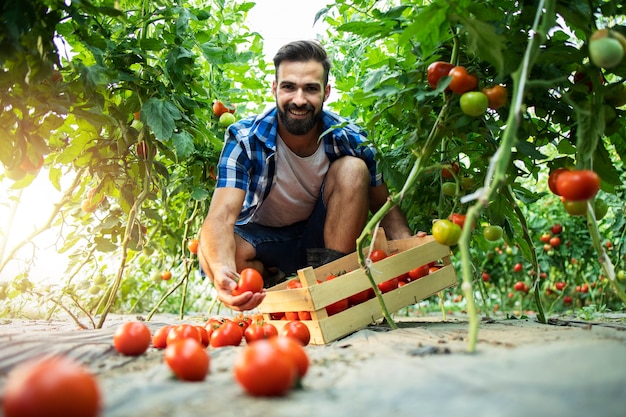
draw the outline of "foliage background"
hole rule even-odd
[[[61,311],[103,323],[107,312],[204,311],[212,306],[210,286],[199,276],[193,254],[188,253],[187,242],[196,235],[208,206],[214,181],[212,174],[224,133],[210,107],[215,99],[234,105],[238,116],[256,113],[270,100],[264,80],[274,69],[262,59],[263,40],[245,26],[245,18],[255,3],[240,1],[181,2],[136,0],[102,1],[5,0],[2,11],[1,54],[0,160],[11,189],[1,203],[15,208],[21,190],[33,183],[37,170],[14,182],[25,157],[34,163],[43,155],[48,179],[63,195],[47,223],[16,248],[1,247],[0,294],[5,300],[0,315],[52,315]],[[626,151],[625,110],[606,101],[625,80],[626,60],[600,77],[601,70],[588,62],[587,41],[596,28],[611,27],[626,34],[622,2],[596,0],[583,3],[553,2],[552,27],[530,70],[512,156],[501,191],[484,211],[472,236],[472,265],[484,311],[504,310],[521,314],[535,307],[532,291],[540,293],[550,313],[571,308],[589,312],[623,309],[600,266],[584,218],[569,216],[545,185],[550,170],[560,166],[592,167],[602,178],[602,190],[597,197],[609,205],[608,214],[598,222],[604,246],[617,270],[624,270],[624,155]],[[335,100],[328,106],[363,125],[380,153],[380,162],[392,190],[400,190],[444,106],[449,109],[438,125],[437,148],[427,162],[431,166],[401,203],[413,229],[429,231],[432,220],[465,211],[470,203],[460,198],[476,191],[484,184],[492,157],[501,144],[511,105],[477,118],[461,113],[456,95],[443,94],[444,85],[433,91],[425,80],[429,63],[441,60],[464,66],[479,77],[479,88],[502,84],[513,93],[514,76],[531,36],[530,30],[539,2],[487,1],[354,1],[332,2],[315,16],[330,26],[322,40],[332,56]],[[36,283],[28,274],[38,248],[28,242],[49,227],[55,230],[58,255],[70,260],[67,272]],[[442,165],[459,162],[458,195],[452,199],[442,194]],[[538,237],[556,222],[564,224],[563,245],[546,252]],[[482,237],[482,227],[489,223],[504,227],[504,240],[492,243]],[[450,310],[465,307],[459,290],[444,297]],[[1,271],[21,253],[20,274],[6,277]],[[91,214],[80,208],[92,189],[92,201],[104,200]],[[512,289],[516,281],[524,281],[534,290],[523,294]],[[585,73],[593,84],[574,83],[575,73]],[[161,271],[172,270],[175,278],[169,283],[159,279]],[[569,283],[565,291],[553,291],[557,281]],[[525,266],[521,274],[512,271],[518,261]],[[575,290],[586,283],[592,288],[587,293]],[[533,254],[538,257],[539,271],[534,271]],[[491,276],[487,283],[480,278],[483,271]]]

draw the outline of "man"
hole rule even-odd
[[[236,286],[236,272],[250,266],[263,274],[266,287],[275,285],[281,277],[307,265],[319,266],[355,250],[357,239],[366,223],[369,211],[375,212],[387,201],[389,193],[376,166],[373,147],[365,146],[365,134],[356,126],[322,108],[330,93],[329,77],[330,63],[324,49],[316,41],[296,41],[283,46],[274,57],[276,78],[271,85],[277,106],[260,115],[242,120],[229,126],[218,168],[218,181],[207,216],[201,229],[199,257],[201,266],[213,282],[220,300],[231,309],[243,311],[253,309],[261,303],[266,293],[248,292],[235,297],[230,293]],[[396,206],[380,223],[391,240],[412,236],[403,213]]]

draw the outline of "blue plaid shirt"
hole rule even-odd
[[[275,159],[278,118],[277,110],[275,107],[259,115],[248,117],[231,125],[226,132],[224,145],[218,165],[218,178],[216,187],[234,187],[247,191],[242,209],[237,220],[237,224],[245,224],[251,219],[255,211],[270,191],[275,171]],[[372,187],[383,184],[382,174],[378,172],[375,157],[376,149],[366,143],[366,134],[357,126],[329,111],[324,110],[322,116],[324,149],[331,163],[342,156],[349,155],[359,157],[365,161],[369,169]]]

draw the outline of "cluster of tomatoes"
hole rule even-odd
[[[449,79],[449,83],[444,91],[448,92],[450,91],[461,96],[459,102],[462,112],[470,116],[477,117],[483,115],[489,108],[496,110],[502,107],[507,103],[508,95],[506,88],[501,85],[497,85],[486,87],[479,91],[477,91],[479,83],[477,76],[468,72],[465,66],[456,66],[450,63],[442,61],[437,61],[430,64],[427,70],[427,78],[430,88],[437,89],[440,81],[443,78]]]
[[[546,253],[555,248],[557,248],[562,244],[560,235],[563,230],[562,224],[556,223],[551,227],[550,232],[552,233],[545,232],[540,236],[540,240],[544,245],[543,249]]]
[[[218,119],[218,123],[220,127],[227,127],[236,121],[236,117],[234,116],[235,108],[230,107],[230,108],[225,105],[221,100],[215,100],[212,107],[214,114]]]
[[[435,262],[420,266],[398,276],[377,284],[379,291],[383,294],[390,292],[411,282],[419,279],[442,267]],[[371,299],[375,298],[375,293],[373,288],[367,288],[326,306],[326,312],[328,316],[332,316]],[[273,312],[270,315],[273,320],[285,320],[294,321],[311,320],[312,316],[310,311],[298,311],[296,312]],[[369,259],[372,262],[378,262],[388,257],[387,253],[381,249],[377,249],[370,252]],[[286,288],[291,289],[302,288],[302,284],[298,277],[288,280]],[[347,271],[342,271],[335,274],[331,274],[326,277],[325,281],[317,280],[318,284],[346,276]]]
[[[600,188],[600,178],[593,170],[573,170],[563,167],[559,167],[551,172],[548,179],[548,185],[551,192],[560,197],[566,211],[571,215],[586,215],[588,208],[588,202],[595,197]],[[602,200],[597,200],[594,204],[594,208],[598,208],[598,213],[594,213],[597,219],[605,216],[607,207],[603,207],[599,205]]]

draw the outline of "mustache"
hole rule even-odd
[[[286,112],[288,110],[297,110],[302,111],[304,110],[309,111],[313,111],[315,110],[314,106],[310,104],[306,104],[302,106],[297,106],[294,104],[288,104],[285,108]]]

